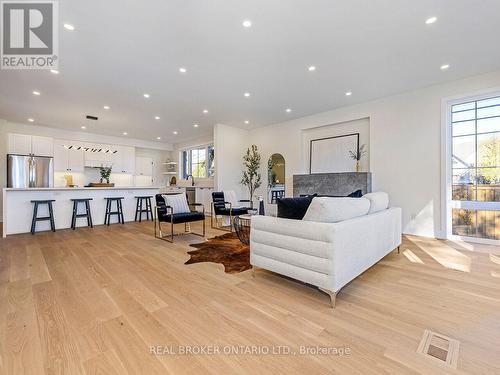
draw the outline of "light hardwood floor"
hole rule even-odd
[[[265,271],[258,271],[254,279],[249,271],[234,275],[224,274],[222,265],[205,263],[186,266],[188,243],[200,242],[196,236],[178,237],[173,245],[152,236],[153,224],[144,222],[29,235],[12,236],[0,241],[0,374],[205,374],[441,374],[500,374],[500,256],[494,255],[498,248],[481,247],[481,252],[467,251],[460,244],[405,236],[400,255],[392,253],[344,288],[338,295],[336,309],[330,309],[328,296],[313,288]],[[261,350],[299,351],[301,347],[345,347],[352,352],[345,356],[285,354],[251,355],[154,355],[149,352],[154,344],[170,347],[172,351],[190,345],[216,346],[222,350],[227,346],[243,347],[260,346]],[[425,328],[461,341],[457,371],[445,369],[415,352]],[[209,229],[208,235],[218,234]]]

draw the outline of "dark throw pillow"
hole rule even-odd
[[[361,198],[363,196],[362,191],[360,188],[359,190],[357,190],[349,194],[347,197],[357,198]]]
[[[311,202],[315,195],[310,196],[289,198],[277,198],[277,217],[289,219],[302,220]]]

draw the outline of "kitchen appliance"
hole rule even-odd
[[[54,174],[53,169],[53,158],[31,155],[21,155],[7,154],[7,188],[28,188],[53,187]]]

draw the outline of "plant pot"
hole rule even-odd
[[[356,171],[358,174],[361,170],[360,161],[357,161],[356,164]]]

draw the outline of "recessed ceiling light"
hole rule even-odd
[[[109,106],[105,105],[102,107],[106,110],[109,110],[111,108]]]
[[[176,135],[179,133],[177,131],[173,131],[173,134]]]
[[[427,24],[432,24],[436,22],[437,21],[437,17],[434,16],[429,18],[424,22]]]
[[[54,69],[52,69],[49,71],[53,74],[57,74],[55,75],[59,74],[59,71]]]
[[[42,94],[40,92],[35,90],[34,92],[33,90],[33,95],[39,96]]]
[[[316,67],[314,66],[309,66],[308,68],[309,72],[310,70],[311,72],[316,70]]]
[[[244,94],[245,97],[249,97],[252,95],[250,93],[246,92]]]
[[[249,124],[249,121],[247,120],[244,121],[245,124]]]
[[[441,65],[440,69],[443,70],[445,70],[449,69],[450,65],[448,64],[445,64]]]
[[[66,23],[64,24],[64,28],[70,31],[74,31],[74,29],[75,29],[73,25]]]
[[[197,124],[192,125],[196,128],[198,128],[200,126]]]
[[[252,26],[252,22],[249,20],[244,20],[242,23],[242,25],[246,28],[250,28]]]
[[[179,70],[180,73],[186,73],[187,71],[187,69],[183,67],[180,67]]]
[[[125,136],[129,134],[126,132],[121,133]]]
[[[207,114],[208,112],[207,108],[206,110],[205,108],[203,111],[204,114]]]
[[[27,121],[30,122],[34,122],[34,119],[32,118],[28,118]]]
[[[288,113],[290,113],[292,110],[293,109],[287,108],[286,111]]]
[[[346,96],[350,96],[353,94],[351,93],[353,92],[349,91],[345,93]]]
[[[144,98],[150,98],[150,95],[146,93],[143,94]]]
[[[155,139],[160,140],[161,140],[161,137],[158,137]]]
[[[160,120],[160,117],[158,116],[153,117],[156,119],[154,120]]]
[[[86,126],[80,126],[82,127],[80,128],[85,130],[86,128]]]

